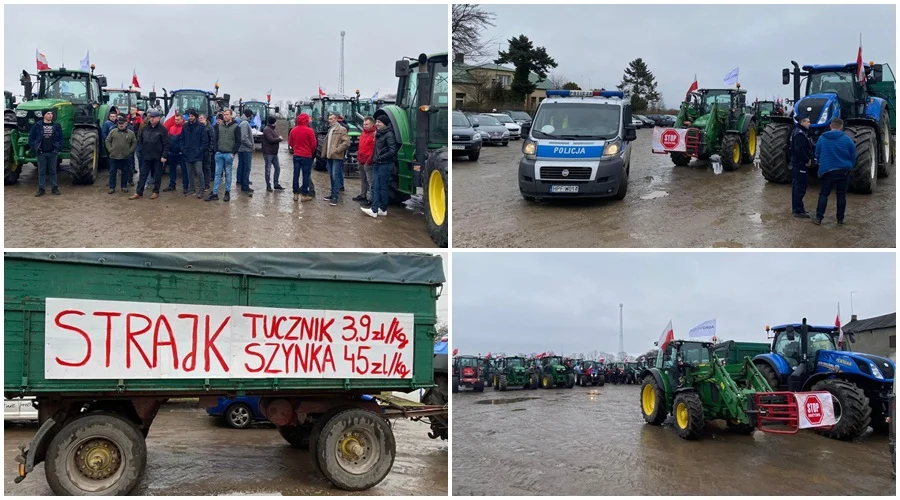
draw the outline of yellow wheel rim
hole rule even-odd
[[[642,407],[645,415],[650,415],[654,412],[655,406],[655,392],[651,384],[644,385],[642,392]]]
[[[676,421],[680,429],[685,429],[688,427],[689,415],[688,409],[685,403],[682,402],[677,405],[676,410]]]
[[[733,163],[735,164],[739,164],[740,160],[741,153],[740,149],[740,145],[736,143],[733,147]]]
[[[446,193],[444,181],[439,171],[435,170],[431,174],[429,180],[429,205],[431,216],[436,225],[440,226],[443,225],[446,215]]]
[[[757,144],[757,133],[755,129],[751,127],[749,131],[749,139],[748,150],[751,157],[755,156]]]

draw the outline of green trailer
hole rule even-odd
[[[748,342],[741,342],[730,340],[715,344],[712,349],[717,358],[723,361],[726,372],[737,382],[741,384],[747,385],[749,375],[744,362],[746,358],[752,359],[759,354],[770,353],[770,344],[766,343]]]
[[[440,256],[417,254],[325,253],[274,254],[210,253],[7,253],[5,257],[4,397],[36,397],[40,426],[30,444],[20,446],[17,483],[44,461],[47,480],[55,494],[127,494],[139,483],[147,462],[146,436],[161,404],[171,397],[200,397],[201,406],[214,406],[218,396],[260,396],[260,409],[290,443],[307,438],[316,465],[332,484],[345,490],[363,490],[378,484],[391,471],[396,445],[387,419],[411,413],[393,414],[368,395],[389,391],[409,392],[433,387],[433,346],[437,300],[444,278]]]

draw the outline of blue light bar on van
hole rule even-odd
[[[609,98],[611,97],[624,98],[624,91],[610,91],[588,90],[547,90],[546,93],[548,97],[605,97]]]

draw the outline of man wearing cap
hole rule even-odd
[[[831,191],[835,188],[837,197],[836,218],[838,224],[844,224],[844,219],[846,204],[846,193],[848,188],[850,174],[856,163],[856,150],[854,141],[843,131],[843,120],[839,118],[833,118],[830,124],[830,130],[822,135],[817,142],[815,149],[818,166],[818,175],[821,179],[821,186],[816,213],[813,222],[818,225],[822,222]]]
[[[268,192],[273,192],[273,188],[270,182],[270,173],[271,167],[274,167],[274,190],[283,190],[284,188],[279,184],[280,168],[278,157],[279,144],[283,141],[283,137],[278,134],[275,127],[276,121],[276,117],[268,117],[267,124],[263,131],[262,146],[265,164],[265,174],[266,188]]]
[[[124,116],[117,117],[117,127],[109,132],[106,138],[105,144],[109,155],[109,189],[108,194],[114,194],[116,186],[117,174],[121,172],[121,189],[123,193],[128,191],[127,186],[129,179],[128,173],[130,172],[129,159],[133,157],[137,144],[137,140],[135,134],[128,126],[127,118]]]
[[[808,129],[810,122],[809,116],[801,114],[797,116],[797,123],[791,135],[790,146],[792,173],[792,213],[794,217],[803,218],[810,218],[809,213],[804,209],[803,199],[806,193],[808,185],[808,169],[812,164],[814,157],[814,151],[812,143],[808,136]]]
[[[29,144],[37,159],[38,169],[38,190],[35,196],[39,197],[44,195],[46,178],[49,172],[51,191],[54,195],[60,195],[57,183],[57,173],[58,155],[62,148],[63,140],[63,133],[60,125],[54,121],[54,112],[48,108],[42,111],[42,120],[35,123],[29,131]]]
[[[397,160],[398,147],[390,121],[386,115],[383,114],[377,117],[375,125],[376,129],[374,150],[372,158],[373,172],[372,202],[369,208],[361,207],[362,212],[374,218],[387,215],[388,195],[388,187],[390,179],[390,172]]]
[[[140,199],[143,195],[148,176],[152,173],[154,181],[152,194],[149,199],[157,199],[159,195],[163,165],[167,160],[169,141],[169,133],[160,122],[161,114],[158,110],[151,110],[149,114],[149,123],[145,123],[137,141],[142,149],[143,161],[140,167],[140,173],[136,193],[129,198],[133,200]]]
[[[184,125],[182,130],[183,142],[183,155],[188,168],[187,172],[188,187],[184,196],[197,194],[197,198],[203,198],[205,187],[205,183],[203,167],[203,159],[208,150],[208,133],[206,127],[199,123],[198,118],[199,112],[195,109],[188,109],[188,123]]]

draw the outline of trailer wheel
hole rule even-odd
[[[696,440],[701,436],[705,423],[702,401],[696,392],[681,392],[676,395],[673,403],[674,425],[678,436],[684,439],[691,440]]]
[[[641,404],[643,417],[646,423],[653,425],[660,425],[665,421],[667,414],[665,407],[665,400],[662,388],[659,387],[656,380],[651,374],[644,378],[641,393]]]
[[[811,391],[826,391],[831,393],[833,402],[836,421],[835,425],[830,429],[816,429],[817,433],[830,438],[842,440],[849,440],[859,436],[868,429],[871,419],[871,409],[869,405],[869,399],[859,387],[848,381],[840,379],[826,379],[818,382],[812,386]]]
[[[11,185],[17,183],[19,177],[21,172],[21,166],[18,166],[13,152],[11,131],[5,129],[4,138],[4,162],[5,170],[4,185]]]
[[[136,426],[119,415],[104,413],[91,413],[73,420],[64,426],[53,438],[48,449],[45,468],[48,483],[55,495],[127,495],[137,486],[145,470],[147,453],[145,440]]]
[[[278,427],[279,434],[294,448],[304,450],[309,450],[310,444],[310,436],[312,427],[309,423],[304,425],[287,425]]]
[[[350,491],[359,491],[368,489],[380,483],[390,471],[394,461],[396,450],[394,435],[389,425],[380,415],[368,410],[355,408],[343,411],[333,416],[325,423],[317,440],[315,460],[324,476],[338,488]]]
[[[251,407],[243,403],[235,403],[227,408],[224,414],[226,424],[230,427],[237,429],[244,429],[250,426],[253,419]]]

